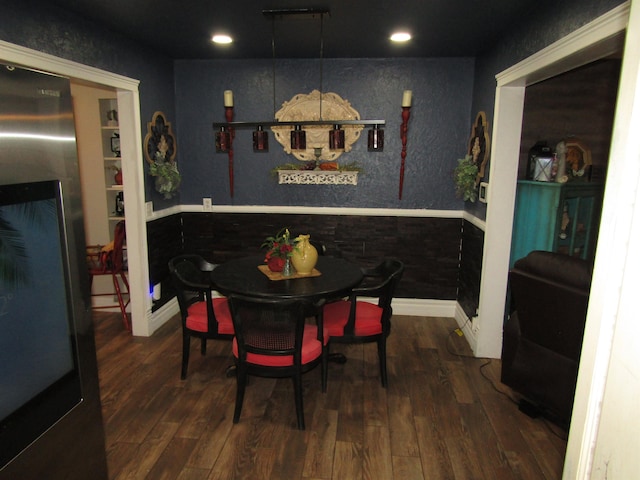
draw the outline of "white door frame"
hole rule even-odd
[[[114,88],[117,93],[121,142],[122,165],[124,181],[123,187],[127,205],[126,221],[132,325],[134,335],[147,336],[153,333],[150,327],[151,319],[151,307],[147,247],[142,149],[140,130],[141,121],[138,80],[133,79],[6,42],[0,40],[0,60],[5,62],[62,76]]]
[[[480,325],[475,355],[500,358],[515,197],[525,87],[619,51],[624,34],[639,38],[640,19],[637,13],[635,23],[629,22],[630,2],[626,2],[522,62],[498,74],[493,132],[494,149],[491,155],[489,197],[501,200],[488,203],[479,310]],[[637,178],[638,164],[637,142],[631,142],[632,133],[628,131],[638,84],[638,57],[637,47],[632,55],[626,48],[622,64],[631,63],[634,67],[622,72],[608,170],[607,185],[617,182],[613,188],[606,188],[598,244],[606,247],[597,249],[580,368],[564,470],[564,479],[587,478],[591,475],[593,454],[597,440],[602,399],[604,395],[620,290],[629,244],[629,220],[633,213],[633,198],[638,192]]]

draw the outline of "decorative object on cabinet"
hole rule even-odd
[[[116,185],[122,185],[123,183],[123,177],[121,168],[115,167],[114,168],[116,172],[114,175],[114,180]]]
[[[490,142],[486,114],[484,111],[479,111],[471,130],[471,134],[469,142],[469,146],[468,155],[472,155],[473,163],[478,166],[477,177],[475,182],[477,186],[485,175],[485,168],[489,158],[490,152]]]
[[[578,257],[589,260],[593,259],[599,226],[602,201],[603,185],[587,182],[572,182],[562,183],[522,180],[518,182],[516,200],[511,251],[511,267],[516,259],[525,257],[531,251],[538,250],[556,252]]]
[[[119,133],[114,131],[110,139],[110,148],[116,157],[121,157],[120,140]]]
[[[315,156],[320,161],[333,161],[344,151],[349,151],[352,145],[359,137],[364,126],[370,125],[374,128],[369,134],[369,151],[379,151],[383,150],[383,132],[384,120],[361,120],[358,113],[344,100],[334,93],[322,93],[323,27],[324,15],[329,14],[329,9],[318,8],[264,9],[263,14],[272,20],[273,83],[273,107],[275,120],[251,122],[235,122],[227,116],[225,123],[213,122],[213,128],[216,133],[216,151],[220,153],[230,151],[222,148],[221,139],[228,139],[226,131],[236,128],[254,128],[253,137],[254,151],[263,152],[268,150],[268,136],[265,127],[271,127],[278,142],[282,144],[286,152],[303,161],[313,161]],[[284,104],[276,114],[275,51],[275,20],[295,17],[320,19],[320,88],[307,95],[300,93]],[[307,139],[307,131],[304,127],[309,129],[311,139]],[[321,148],[321,155],[316,155],[316,148]]]
[[[117,127],[118,125],[118,113],[116,109],[112,109],[107,111],[106,115],[107,119],[107,125],[105,126],[113,127]]]
[[[529,149],[528,162],[526,176],[527,180],[532,180],[542,182],[551,182],[555,181],[558,167],[558,163],[553,150],[545,141],[541,140],[536,142],[534,146]]]
[[[145,158],[150,166],[149,171],[150,175],[156,177],[155,182],[155,187],[158,192],[163,194],[165,199],[170,199],[175,195],[180,185],[181,177],[176,165],[175,158],[177,151],[175,137],[171,129],[171,124],[166,119],[162,112],[156,111],[152,117],[152,121],[147,124],[147,133],[144,140],[144,152]]]
[[[402,103],[402,122],[400,134],[402,144],[401,157],[400,177],[399,182],[399,199],[402,199],[404,176],[406,155],[407,155],[406,149],[408,128],[408,123],[410,116],[412,93],[409,89],[403,92]]]
[[[569,137],[564,140],[566,151],[566,173],[569,181],[575,180],[590,181],[590,172],[592,165],[591,151],[580,139],[573,137]]]
[[[478,175],[478,166],[476,162],[474,162],[472,155],[467,155],[462,159],[458,159],[458,164],[454,171],[454,180],[456,191],[456,195],[466,201],[476,202],[478,191],[476,182]]]

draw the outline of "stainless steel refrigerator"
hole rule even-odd
[[[0,479],[107,479],[105,446],[101,410],[95,346],[91,318],[89,279],[87,274],[81,194],[69,79],[0,63]]]

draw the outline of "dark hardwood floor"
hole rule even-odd
[[[291,380],[251,378],[239,424],[232,424],[236,380],[225,376],[225,368],[233,363],[229,342],[210,340],[206,357],[199,355],[199,343],[193,340],[188,378],[180,381],[181,335],[177,316],[149,338],[132,337],[123,330],[118,315],[100,312],[94,318],[110,479],[327,479],[341,480],[360,479],[402,480],[421,479],[561,479],[566,440],[564,431],[542,419],[531,419],[519,411],[514,401],[517,397],[499,382],[500,361],[473,358],[465,339],[454,333],[455,321],[449,318],[395,316],[388,344],[389,389],[381,388],[375,344],[351,346],[333,344],[332,351],[343,352],[349,360],[344,365],[330,363],[328,393],[321,394],[319,367],[304,376],[304,403],[307,431],[297,431]]]

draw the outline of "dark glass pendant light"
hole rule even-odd
[[[329,146],[331,150],[344,150],[345,146],[345,131],[339,127],[341,125],[334,125],[332,130],[329,133]]]
[[[216,150],[217,153],[225,153],[229,152],[230,147],[231,143],[231,136],[229,132],[225,126],[221,126],[219,132],[216,132],[215,138]]]
[[[254,152],[268,152],[269,147],[268,144],[268,132],[263,130],[263,126],[259,125],[256,131],[253,132],[253,148]]]
[[[384,143],[384,130],[378,127],[380,125],[374,125],[374,128],[370,129],[368,133],[368,151],[383,151]]]
[[[301,125],[297,124],[291,132],[291,149],[298,150],[306,150],[306,132],[302,129]]]

